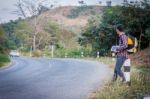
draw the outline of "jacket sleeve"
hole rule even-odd
[[[127,40],[127,36],[126,35],[122,35],[120,39],[122,40],[122,44],[119,44],[119,48],[118,46],[117,51],[120,51],[118,52],[125,50],[128,46]]]

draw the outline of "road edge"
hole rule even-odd
[[[111,74],[110,72],[110,77],[105,78],[105,79],[102,84],[99,84],[98,87],[93,90],[90,91],[92,92],[89,92],[85,98],[86,99],[95,99],[95,96],[98,91],[102,90],[105,86],[111,79]],[[105,65],[111,70],[113,71],[113,67],[112,69],[108,64],[104,64],[106,63],[100,61],[96,59],[91,58],[93,59],[87,58],[89,59],[83,59],[86,60],[98,62]]]
[[[10,62],[4,66],[0,67],[0,71],[8,68],[14,65],[16,63],[12,61]]]

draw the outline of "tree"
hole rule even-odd
[[[7,53],[9,49],[9,44],[11,43],[8,43],[8,39],[6,38],[4,28],[3,30],[2,26],[0,26],[0,53],[6,54]]]
[[[19,47],[20,44],[19,41],[14,32],[14,27],[17,23],[17,21],[13,21],[11,20],[10,22],[3,24],[1,24],[1,26],[4,32],[5,38],[5,40],[6,44],[4,45],[6,45],[8,49],[17,49],[15,48]]]
[[[88,27],[83,31],[82,32],[81,38],[79,38],[79,43],[82,45],[90,44],[92,48],[93,51],[100,51],[100,55],[104,55],[108,54],[111,46],[115,44],[117,44],[118,38],[115,32],[115,26],[118,24],[123,24],[125,27],[126,33],[129,33],[134,36],[138,38],[139,42],[139,51],[140,49],[140,44],[142,48],[144,48],[148,47],[149,43],[149,36],[148,36],[150,24],[150,4],[145,0],[145,1],[133,3],[131,4],[127,4],[123,6],[119,6],[109,7],[104,8],[102,19],[101,19],[98,21],[89,21]],[[96,22],[98,22],[98,26],[97,24]]]
[[[42,13],[43,11],[47,11],[48,9],[39,2],[35,3],[36,1],[19,0],[16,5],[16,7],[19,9],[16,11],[16,15],[17,14],[23,17],[28,20],[29,23],[32,28],[32,46],[33,50],[36,50],[36,48],[38,44],[37,43],[37,37],[39,33],[38,26],[39,26],[39,22],[38,15]],[[30,17],[32,18],[28,18],[28,16]]]
[[[148,46],[149,45],[149,41],[148,36],[146,33],[146,31],[150,26],[150,1],[148,0],[144,0],[140,2],[136,1],[134,2],[132,1],[131,3],[127,3],[124,7],[127,9],[123,9],[123,13],[125,14],[122,14],[128,17],[128,22],[125,23],[128,23],[127,26],[128,31],[138,38],[139,42],[139,46],[138,50],[140,51],[141,49],[142,47],[142,49]]]

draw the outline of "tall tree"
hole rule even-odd
[[[42,6],[41,2],[32,1],[24,0],[19,0],[16,5],[16,7],[19,9],[16,11],[16,15],[17,14],[23,17],[28,20],[29,23],[32,28],[32,33],[33,31],[32,36],[32,46],[33,50],[36,50],[37,44],[36,45],[37,36],[39,33],[38,25],[39,25],[38,15],[42,13],[42,11],[48,10],[45,8],[47,7]],[[27,18],[30,17],[32,18]]]

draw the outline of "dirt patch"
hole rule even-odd
[[[135,54],[130,56],[132,60],[133,64],[138,65],[136,66],[140,66],[149,67],[150,69],[150,47],[137,53],[135,53]]]

